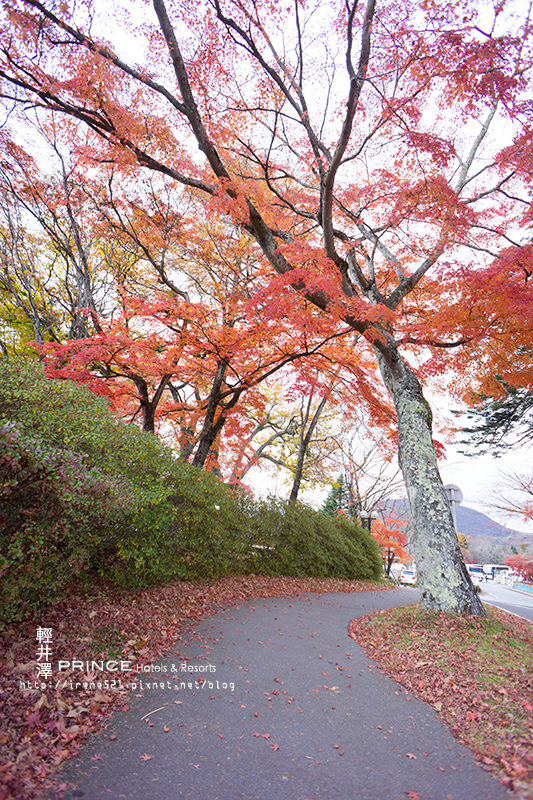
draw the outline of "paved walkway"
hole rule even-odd
[[[76,759],[69,761],[58,777],[72,787],[64,794],[65,800],[145,800],[148,796],[163,800],[406,800],[504,800],[510,797],[501,784],[478,765],[469,751],[458,743],[432,710],[380,672],[346,632],[349,620],[373,610],[417,601],[417,589],[400,589],[392,591],[345,594],[307,595],[301,598],[260,600],[208,617],[195,625],[196,635],[182,641],[163,663],[168,668],[165,688],[153,688],[153,675],[143,676],[144,691],[133,694],[127,711],[115,713],[102,732],[90,737]],[[174,673],[183,663],[204,672]],[[206,679],[202,687],[193,685],[200,675]],[[173,688],[189,681],[193,687]]]

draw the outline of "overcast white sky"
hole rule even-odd
[[[448,458],[440,464],[441,473],[445,483],[454,483],[460,487],[464,496],[463,505],[483,512],[493,519],[514,529],[528,532],[533,534],[533,523],[521,521],[517,516],[507,517],[490,506],[495,500],[495,495],[502,484],[502,473],[531,473],[533,466],[533,447],[521,448],[505,454],[498,458],[489,455],[473,457],[466,457],[457,452],[455,448],[448,446]]]

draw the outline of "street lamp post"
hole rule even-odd
[[[460,504],[463,500],[463,494],[460,488],[453,484],[448,484],[444,487],[450,507],[455,528],[457,532],[456,506]]]
[[[366,515],[361,515],[361,518],[362,526],[367,528],[367,529],[371,534],[371,527],[373,519],[372,515],[370,512]]]

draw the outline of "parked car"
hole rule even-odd
[[[409,568],[403,568],[400,574],[399,582],[405,584],[409,584],[414,585],[417,581],[417,577],[416,570]]]

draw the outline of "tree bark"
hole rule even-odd
[[[223,392],[223,386],[228,364],[225,360],[220,359],[218,363],[210,394],[208,398],[204,420],[195,455],[193,459],[193,465],[203,468],[214,442],[223,428],[227,418],[227,414],[238,402],[242,393],[245,389],[245,385]],[[229,400],[223,402],[224,395],[229,396]],[[218,416],[215,421],[217,410]]]
[[[382,377],[395,405],[398,421],[399,461],[408,494],[413,532],[410,542],[410,550],[415,560],[422,591],[422,605],[429,609],[483,616],[485,612],[464,563],[450,508],[439,472],[432,435],[432,414],[417,377],[397,350],[395,344],[390,342],[386,346],[376,345],[375,350]]]
[[[201,433],[199,439],[197,449],[192,463],[194,466],[203,467],[212,445],[223,423],[218,426],[215,422],[215,415],[219,406],[221,389],[226,371],[227,365],[225,361],[219,360],[208,400]]]
[[[164,390],[169,382],[171,375],[169,374],[163,376],[151,400],[149,396],[148,386],[146,382],[142,377],[135,375],[130,375],[136,386],[143,421],[142,430],[148,433],[155,434],[155,426],[156,410]]]
[[[305,433],[305,426],[308,421],[312,396],[309,400],[307,412],[302,421],[302,425],[300,435],[300,443],[297,462],[294,479],[289,499],[290,504],[296,502],[301,484],[305,459],[310,442],[320,416],[327,402],[327,397],[323,397],[313,416],[308,430]]]

